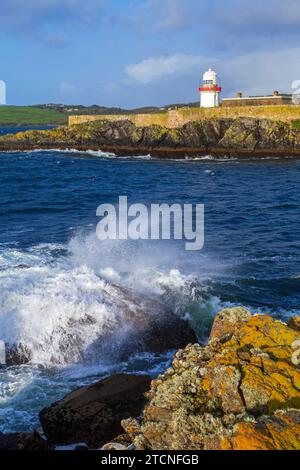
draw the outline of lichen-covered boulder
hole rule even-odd
[[[210,340],[206,346],[191,345],[176,353],[171,368],[152,382],[150,390],[147,395],[149,401],[144,410],[141,422],[131,419],[122,421],[123,427],[138,449],[168,450],[237,449],[300,449],[300,371],[293,358],[295,342],[300,341],[300,333],[284,323],[266,315],[251,315],[245,309],[237,308],[223,310],[216,318]]]
[[[226,450],[279,450],[299,450],[300,434],[300,410],[291,410],[285,411],[281,410],[270,416],[264,416],[256,421],[250,422],[245,421],[237,424],[234,429],[233,435],[229,438],[219,440],[219,448]]]
[[[251,313],[246,309],[242,307],[238,307],[234,308],[227,308],[222,310],[216,317],[214,321],[210,336],[210,339],[220,339],[226,337],[226,335],[233,335],[236,330],[241,327],[243,323],[251,318]]]

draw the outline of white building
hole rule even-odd
[[[211,68],[204,73],[202,86],[199,88],[200,96],[200,107],[208,108],[219,107],[219,95],[223,89],[218,85],[218,77],[215,71],[214,72]]]

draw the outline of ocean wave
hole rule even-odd
[[[201,342],[208,336],[214,315],[222,308],[235,305],[211,294],[210,285],[215,276],[225,270],[220,262],[215,263],[204,255],[201,264],[197,258],[197,273],[181,264],[178,253],[171,249],[167,250],[145,244],[140,248],[127,241],[99,242],[94,233],[86,235],[77,235],[67,244],[45,243],[21,250],[16,246],[10,248],[6,245],[0,245],[0,340],[10,343],[23,343],[31,350],[32,358],[28,365],[0,368],[0,429],[5,432],[22,431],[38,428],[38,412],[45,406],[61,398],[73,388],[91,383],[113,373],[149,373],[154,376],[167,368],[170,363],[173,351],[160,354],[145,352],[133,354],[125,361],[113,353],[131,332],[125,310],[132,307],[132,298],[126,296],[125,289],[157,299],[173,311],[179,317],[189,319]]]
[[[81,150],[69,148],[65,149],[49,148],[50,149],[37,148],[39,149],[27,150],[17,150],[1,151],[1,153],[24,154],[28,156],[31,154],[42,153],[69,154],[90,156],[99,158],[112,159],[118,158],[119,159],[134,159],[149,160],[152,158],[150,154],[145,155],[129,156],[118,156],[112,152],[105,152],[101,150]]]
[[[68,245],[44,244],[20,252],[17,248],[0,250],[0,280],[1,284],[0,301],[0,340],[10,344],[23,344],[30,351],[32,363],[52,366],[73,364],[87,360],[92,361],[113,361],[114,350],[118,350],[134,328],[134,323],[129,322],[127,311],[132,312],[133,318],[137,307],[135,296],[142,294],[159,301],[181,318],[189,318],[194,324],[200,337],[204,337],[208,332],[210,323],[220,304],[218,299],[211,296],[203,283],[192,275],[180,273],[179,269],[172,268],[173,253],[163,254],[161,250],[144,249],[139,253],[126,242],[100,243],[94,234],[74,237]],[[122,288],[134,293],[129,295]],[[151,310],[146,313],[151,316]],[[147,321],[151,322],[150,316]]]

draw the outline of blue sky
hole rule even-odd
[[[0,79],[7,81],[7,104],[32,104],[52,102],[72,104],[97,104],[109,106],[134,107],[148,105],[165,105],[170,103],[196,101],[200,77],[205,69],[210,66],[216,69],[219,74],[224,90],[223,96],[232,96],[237,90],[249,94],[271,93],[274,89],[290,93],[292,81],[300,79],[300,0],[292,0],[190,0],[1,0],[0,15],[0,46],[1,62]]]

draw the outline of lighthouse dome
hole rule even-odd
[[[213,70],[210,68],[209,70],[204,73],[203,78],[203,83],[210,83],[216,85],[218,80],[217,73]]]

